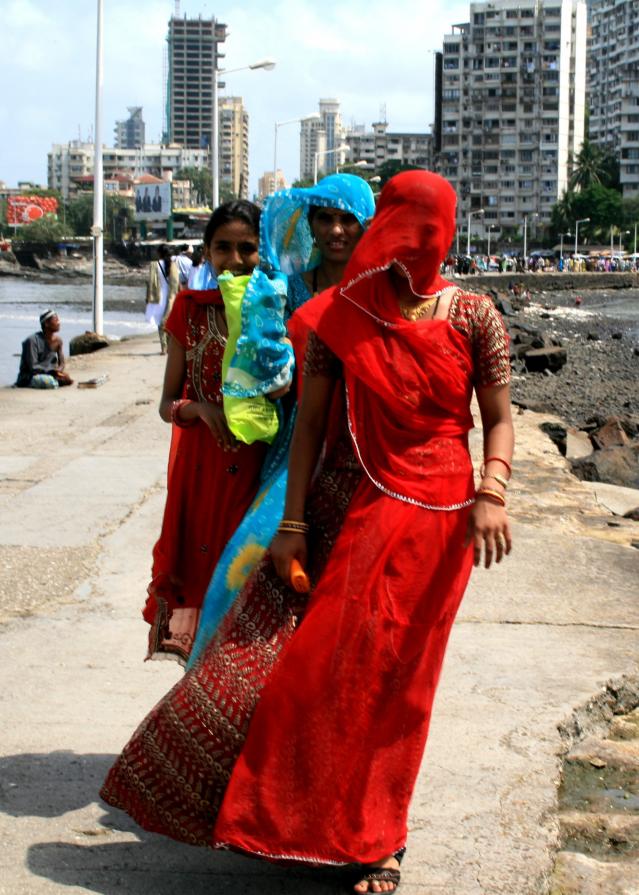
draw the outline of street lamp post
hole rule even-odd
[[[483,208],[476,211],[469,211],[467,218],[467,255],[470,256],[470,250],[471,234],[470,230],[471,226],[471,218],[475,215],[480,216],[484,215],[485,211]]]
[[[276,63],[273,59],[265,59],[252,64],[232,69],[217,69],[217,57],[215,53],[213,71],[213,89],[211,143],[212,205],[214,210],[219,204],[219,99],[218,95],[219,85],[219,76],[246,70],[254,70],[258,69],[271,70],[275,67]]]
[[[314,152],[314,164],[313,168],[314,172],[314,184],[317,184],[318,176],[318,165],[319,157],[331,154],[337,152],[347,151],[351,148],[346,144],[340,144],[342,145],[325,150]]]
[[[563,243],[564,237],[571,237],[572,234],[569,232],[565,233],[560,233],[560,260],[564,261],[563,260]]]
[[[276,178],[277,174],[277,160],[278,138],[278,129],[279,127],[295,123],[300,123],[305,121],[316,120],[320,119],[320,113],[312,113],[308,115],[280,122],[276,122],[274,126],[274,145],[273,168],[273,193],[277,190]]]
[[[488,264],[490,268],[490,258],[491,238],[491,234],[493,228],[497,229],[496,225],[490,224],[488,230],[488,244],[487,246]]]
[[[631,231],[627,230],[625,231],[621,230],[620,229],[619,238],[619,254],[623,253],[622,252],[622,239],[624,235],[629,235]]]
[[[524,218],[523,241],[523,258],[524,268],[527,269],[527,235],[528,219],[529,215],[525,213]],[[538,213],[532,213],[531,217],[538,217]]]
[[[575,245],[574,254],[577,255],[578,251],[578,238],[579,224],[582,223],[589,222],[591,218],[587,217],[587,218],[577,220],[575,226]]]
[[[101,128],[102,124],[103,53],[103,0],[98,0],[97,7],[96,75],[94,151],[93,198],[93,224],[91,230],[93,240],[94,262],[93,293],[93,330],[99,335],[103,334],[103,268],[104,260],[103,237],[104,218],[103,199],[103,162]]]

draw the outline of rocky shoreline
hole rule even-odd
[[[599,291],[577,296],[564,293],[538,293],[525,300],[511,299],[504,294],[493,294],[511,336],[511,357],[513,365],[512,395],[514,404],[535,411],[553,413],[565,423],[548,433],[561,451],[570,460],[574,473],[584,480],[604,482],[639,489],[639,319],[617,318],[600,310],[608,298]]]

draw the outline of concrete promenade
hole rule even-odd
[[[106,895],[211,895],[218,892],[236,895],[327,895],[338,890],[330,877],[191,848],[139,831],[126,816],[101,804],[96,794],[110,764],[141,718],[182,673],[173,663],[143,663],[146,629],[139,615],[149,575],[151,546],[159,533],[170,432],[156,414],[163,367],[156,340],[139,338],[72,361],[71,372],[77,381],[108,372],[110,381],[97,390],[64,389],[56,393],[5,389],[0,391],[0,656],[0,895],[99,893]],[[515,543],[513,555],[497,569],[476,572],[453,632],[434,713],[428,748],[411,812],[409,845],[401,891],[407,895],[528,895],[547,892],[557,846],[556,796],[561,757],[567,746],[557,728],[613,678],[637,674],[639,551],[629,545],[639,537],[639,523],[608,524],[614,519],[598,502],[592,489],[574,479],[549,439],[537,427],[544,418],[527,412],[516,416],[518,447],[511,501]]]

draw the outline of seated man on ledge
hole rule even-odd
[[[61,386],[71,385],[74,381],[64,371],[65,361],[62,338],[58,335],[60,327],[60,320],[55,311],[48,309],[40,317],[41,331],[30,335],[22,344],[22,352],[18,377],[16,387],[49,388],[57,388]]]

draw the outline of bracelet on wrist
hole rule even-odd
[[[503,458],[495,456],[490,457],[486,458],[480,468],[480,474],[482,477],[484,476],[487,464],[491,462],[498,462],[504,465],[508,472],[509,477],[513,476],[512,475],[512,468],[509,462]]]
[[[306,534],[310,531],[310,526],[306,522],[295,520],[289,520],[283,519],[278,526],[278,532],[286,532]]]
[[[483,473],[482,480],[488,479],[492,479],[497,482],[506,490],[509,483],[507,479],[502,476],[498,474],[488,473]]]
[[[181,409],[194,402],[187,399],[181,399],[171,402],[170,414],[171,422],[180,428],[187,428],[193,425],[197,422],[197,418],[195,418],[188,420],[181,419],[180,413]]]
[[[503,507],[505,507],[506,503],[504,495],[497,491],[492,489],[480,487],[476,493],[476,498],[483,498],[498,504]]]

